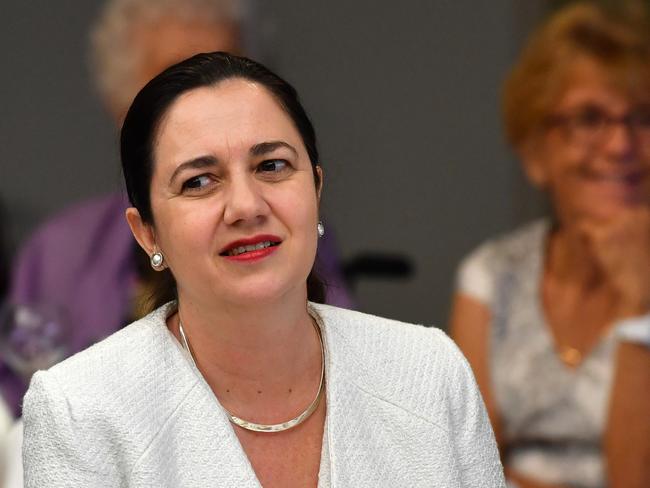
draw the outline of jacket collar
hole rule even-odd
[[[326,354],[326,425],[322,451],[321,464],[329,457],[331,487],[351,486],[359,481],[377,479],[378,474],[387,470],[389,465],[379,466],[371,461],[374,459],[398,461],[404,454],[404,440],[401,432],[393,428],[396,407],[387,403],[375,389],[370,379],[376,377],[359,356],[354,335],[347,330],[345,318],[337,308],[310,304],[310,311],[321,327]],[[190,432],[203,431],[200,449],[214,455],[213,462],[206,461],[192,465],[194,475],[206,480],[212,480],[219,486],[232,482],[232,470],[237,469],[240,476],[237,486],[260,488],[260,484],[223,408],[205,380],[192,363],[186,352],[167,328],[164,320],[174,308],[169,303],[161,314],[164,338],[175,351],[173,355],[175,359],[166,367],[183,369],[182,374],[165,373],[165,377],[194,383],[192,390],[178,409],[187,411],[189,415],[179,415],[178,424],[197,423],[201,425],[179,425],[179,428]],[[192,414],[201,405],[206,405],[207,412],[200,415]],[[218,458],[219,469],[214,462]]]

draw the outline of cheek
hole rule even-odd
[[[582,176],[585,166],[589,164],[589,159],[583,152],[564,147],[559,149],[554,153],[549,153],[546,162],[546,171],[548,178],[549,187],[556,192],[571,192],[580,190],[580,186],[584,181]]]
[[[318,211],[318,202],[316,189],[311,171],[302,171],[293,178],[293,179],[266,187],[263,191],[264,197],[269,205],[277,210],[285,218],[291,220],[303,220],[310,217],[316,218]]]
[[[318,207],[315,188],[312,182],[311,186],[301,185],[292,186],[290,192],[288,187],[278,190],[270,199],[273,214],[288,231],[292,242],[292,252],[304,262],[309,261],[310,268],[315,256],[318,238],[317,232],[318,212]]]
[[[198,251],[202,250],[204,254],[214,242],[214,232],[219,220],[219,209],[217,205],[209,205],[203,200],[188,201],[181,204],[172,200],[160,209],[161,218],[158,224],[160,246],[170,255],[170,259],[176,260],[181,259],[186,260],[201,255]]]
[[[283,204],[285,216],[292,221],[294,226],[300,226],[309,236],[313,229],[316,235],[316,226],[318,218],[318,206],[315,188],[309,187],[295,192],[287,199],[286,204]]]

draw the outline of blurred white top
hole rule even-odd
[[[23,488],[23,482],[22,452],[23,436],[23,422],[19,419],[12,424],[5,436],[2,452],[2,461],[3,468],[0,487],[5,488]]]
[[[2,442],[6,433],[10,428],[13,423],[13,417],[9,408],[4,399],[0,395],[0,443]]]
[[[8,437],[14,420],[11,411],[3,398],[0,395],[0,481],[4,482],[6,469],[5,451],[8,444]],[[9,486],[4,483],[0,483],[1,487]]]

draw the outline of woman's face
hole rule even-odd
[[[645,138],[641,130],[633,129],[630,124],[621,124],[621,118],[632,115],[636,122],[650,126],[650,111],[647,104],[635,103],[609,83],[604,68],[591,59],[583,58],[576,62],[567,88],[555,106],[550,124],[524,154],[524,162],[530,179],[549,193],[560,221],[574,221],[578,219],[607,219],[618,214],[622,209],[650,203],[650,143],[647,136],[650,131],[647,126]],[[602,120],[614,120],[617,122],[601,124]],[[593,130],[595,126],[602,127],[598,132]]]
[[[291,119],[263,86],[239,79],[230,79],[213,86],[196,89],[184,94],[174,102],[162,120],[154,144],[154,168],[150,191],[154,219],[153,238],[176,279],[180,298],[211,304],[216,302],[247,305],[282,299],[291,293],[306,297],[306,280],[315,258],[317,243],[318,196],[311,164],[300,135]]]

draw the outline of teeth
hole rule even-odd
[[[240,246],[232,249],[226,253],[230,256],[236,256],[245,252],[249,252],[266,248],[272,245],[271,241],[264,241],[256,244],[244,246]]]

